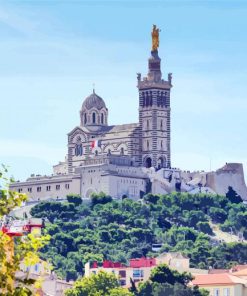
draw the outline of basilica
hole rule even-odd
[[[159,168],[170,168],[171,164],[170,149],[170,92],[172,85],[172,76],[169,72],[167,80],[162,79],[161,66],[161,60],[158,54],[158,49],[153,45],[150,57],[148,61],[148,72],[147,76],[142,78],[140,73],[137,74],[137,86],[139,94],[139,121],[136,123],[130,123],[112,126],[108,124],[108,110],[104,101],[95,91],[84,100],[80,112],[80,124],[71,131],[68,135],[68,173],[74,172],[76,167],[83,166],[89,158],[100,157],[105,155],[124,156],[129,156],[133,165],[139,166]],[[158,29],[154,28],[152,34],[158,33]]]
[[[154,25],[151,33],[152,41],[150,56],[148,60],[148,70],[147,75],[143,77],[139,72],[137,76],[137,82],[139,109],[139,115],[138,122],[119,125],[108,125],[108,109],[103,99],[95,91],[83,101],[79,114],[78,126],[68,133],[68,150],[65,160],[53,166],[53,174],[49,176],[32,175],[25,182],[16,182],[11,185],[11,189],[20,192],[27,193],[32,200],[56,199],[65,198],[69,194],[78,194],[84,199],[90,199],[92,193],[104,192],[117,199],[127,196],[134,199],[140,199],[145,193],[163,194],[175,191],[184,191],[193,193],[200,192],[209,192],[223,194],[227,193],[228,185],[235,181],[235,188],[239,187],[239,194],[247,198],[247,190],[244,181],[242,164],[229,164],[215,172],[195,172],[183,171],[171,167],[171,118],[170,97],[172,85],[172,74],[168,72],[167,79],[163,78],[161,70],[161,59],[158,52],[159,42],[159,29]]]

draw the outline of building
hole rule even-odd
[[[247,280],[241,278],[228,273],[222,273],[218,274],[214,274],[196,275],[194,280],[192,281],[192,285],[209,290],[210,294],[210,296],[246,296],[247,294]]]
[[[189,264],[189,259],[181,254],[182,253],[166,253],[162,254],[155,258],[146,258],[130,259],[128,265],[126,266],[119,262],[115,263],[110,261],[105,261],[101,264],[94,262],[89,262],[85,264],[85,276],[89,276],[92,274],[96,274],[101,271],[103,271],[115,274],[119,279],[120,284],[125,287],[130,287],[132,282],[137,283],[143,281],[147,281],[151,274],[152,269],[161,264],[166,264],[169,268],[174,269],[180,272],[184,272],[185,271],[190,272],[193,274],[202,274],[207,273],[208,270],[190,269]]]
[[[93,192],[97,193],[103,191],[113,197],[119,199],[126,195],[131,198],[141,198],[145,193],[164,194],[174,191],[196,193],[201,192],[208,193],[227,194],[230,185],[243,199],[247,199],[247,188],[245,184],[242,164],[235,163],[227,164],[222,168],[214,172],[190,172],[171,167],[171,102],[170,98],[172,85],[172,73],[167,74],[167,79],[163,79],[161,71],[161,59],[158,52],[159,42],[159,30],[154,24],[152,32],[152,48],[148,62],[148,74],[142,78],[141,74],[137,73],[137,83],[139,107],[139,115],[138,122],[119,125],[108,125],[108,118],[109,111],[103,98],[96,94],[95,90],[84,100],[79,112],[78,126],[74,127],[68,134],[68,151],[65,160],[53,166],[53,175],[49,176],[32,175],[24,182],[15,182],[9,187],[13,190],[28,194],[31,200],[37,201],[39,200],[64,198],[69,194],[78,194],[87,199]]]

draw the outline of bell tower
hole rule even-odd
[[[162,168],[164,167],[171,168],[170,143],[170,91],[172,87],[172,74],[169,72],[167,80],[162,79],[161,67],[161,60],[158,54],[159,40],[159,34],[160,30],[153,24],[152,37],[152,44],[151,55],[148,61],[148,72],[147,77],[142,78],[140,73],[137,74],[137,85],[139,92],[139,115],[140,137],[140,155],[139,162],[141,166],[149,167]]]

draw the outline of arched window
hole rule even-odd
[[[147,150],[149,150],[149,140],[147,140]]]
[[[111,150],[109,148],[108,151],[107,155],[111,155]]]
[[[96,116],[95,112],[93,112],[92,117],[92,121],[95,125],[96,121]]]
[[[98,151],[96,149],[95,154],[95,156],[98,156]]]
[[[104,124],[104,114],[102,112],[101,117],[101,124]]]
[[[125,148],[121,147],[120,154],[123,155],[124,155],[124,149]]]
[[[76,144],[75,149],[75,155],[78,156],[82,156],[83,152],[83,149],[82,144]]]
[[[149,120],[147,120],[147,130],[149,130]]]
[[[88,123],[87,122],[87,114],[85,112],[84,117],[84,124]]]
[[[160,123],[160,128],[162,131],[163,127],[163,120],[161,120]]]

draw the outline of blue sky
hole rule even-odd
[[[211,161],[211,168],[215,169],[227,162],[243,162],[246,168],[247,160],[246,150],[247,142],[246,130],[247,118],[247,61],[246,57],[247,47],[247,1],[173,1],[82,1],[45,1],[25,1],[0,1],[0,161],[10,166],[11,173],[18,179],[24,179],[32,173],[50,174],[52,165],[63,159],[67,151],[67,133],[79,124],[79,110],[85,97],[91,93],[93,82],[96,86],[96,91],[105,101],[109,110],[109,121],[111,125],[138,121],[138,95],[136,87],[136,72],[146,75],[151,43],[150,32],[154,23],[161,27],[159,55],[162,59],[162,71],[165,78],[168,72],[173,72],[173,86],[171,99],[172,109],[172,166],[184,169],[209,170]]]

